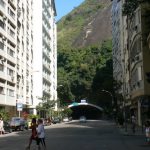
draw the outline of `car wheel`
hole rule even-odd
[[[20,130],[23,131],[24,131],[24,126],[20,126]]]

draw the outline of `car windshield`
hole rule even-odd
[[[81,116],[80,119],[87,119],[83,116]]]
[[[19,118],[12,118],[12,121],[19,121],[21,119]]]

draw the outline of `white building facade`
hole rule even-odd
[[[113,0],[112,5],[112,27],[113,45],[113,75],[115,80],[120,84],[120,88],[118,89],[117,93],[123,95],[120,97],[118,97],[118,105],[119,105],[121,109],[125,109],[125,107],[127,107],[131,104],[130,99],[130,95],[129,76],[129,68],[128,70],[129,64],[129,59],[128,42],[127,23],[127,17],[123,15],[122,11],[123,9],[124,0],[119,0],[121,1],[115,0]]]
[[[7,112],[9,112],[10,116],[17,115],[18,113],[16,106],[18,102],[23,104],[22,112],[27,110],[29,106],[33,104],[32,99],[32,94],[33,96],[32,90],[33,86],[32,77],[31,73],[33,69],[32,67],[33,59],[33,42],[32,19],[33,19],[32,12],[32,7],[33,3],[32,0],[0,0],[0,63],[0,109],[4,109]]]
[[[120,80],[121,82],[122,78],[123,69],[122,62],[122,34],[121,30],[122,26],[122,12],[121,14],[122,9],[122,5],[121,1],[115,0],[113,0],[112,5],[112,28],[113,44],[112,42],[113,46],[113,71],[114,71],[113,73],[114,77],[116,80]]]
[[[34,108],[34,112],[32,113],[36,114],[36,109],[35,109],[38,104],[44,100],[48,101],[49,100],[57,100],[57,41],[56,31],[55,14],[56,16],[55,4],[54,0],[34,0],[33,7],[33,14],[34,18],[33,19],[34,24],[33,25],[34,29],[33,34],[33,46],[34,44],[33,53],[33,73],[32,71],[33,79],[33,104],[32,108]],[[57,105],[56,103],[55,109],[57,109]]]
[[[123,61],[124,57],[123,50],[123,39],[122,24],[123,20],[122,19],[122,2],[117,0],[113,0],[112,5],[112,37],[113,37],[112,41],[113,51],[113,74],[114,80],[118,83],[123,83],[124,81],[124,66]],[[119,89],[117,89],[119,93],[123,93],[123,86]]]

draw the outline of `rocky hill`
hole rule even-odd
[[[109,0],[85,0],[82,4],[60,20],[57,24],[58,26],[58,45],[62,48],[70,46],[77,47],[85,47],[91,45],[98,44],[108,39],[111,39],[111,1]]]
[[[85,0],[82,4],[67,15],[62,18],[58,23],[57,30],[58,36],[58,64],[57,62],[58,70],[58,85],[63,85],[63,88],[58,88],[58,97],[63,101],[69,100],[73,100],[80,101],[81,99],[87,97],[88,101],[97,104],[101,106],[106,105],[107,99],[106,97],[100,98],[100,93],[101,89],[106,89],[111,91],[112,87],[112,52],[111,19],[111,0]]]

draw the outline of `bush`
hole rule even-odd
[[[4,118],[2,119],[6,121],[9,120],[9,113],[7,111],[6,113],[4,109],[1,109],[0,112],[0,117]]]

